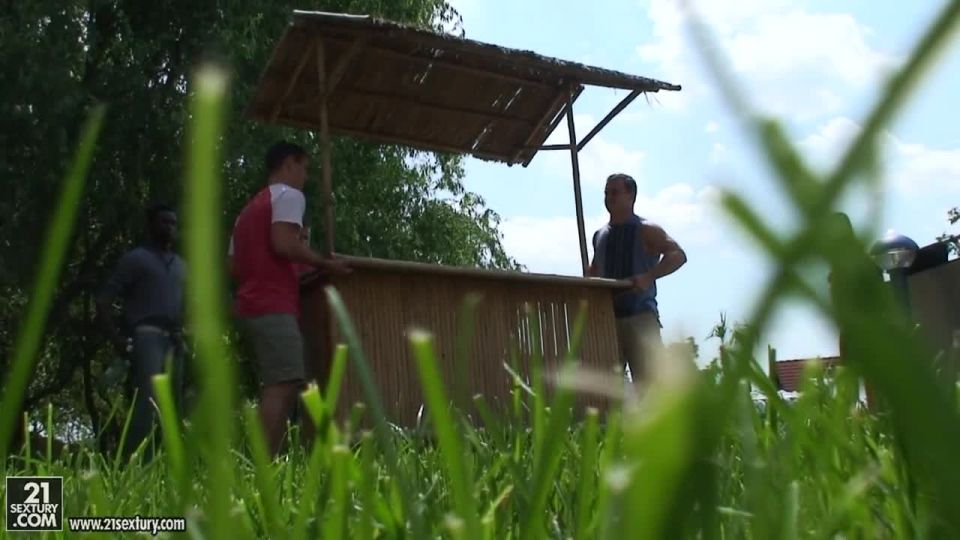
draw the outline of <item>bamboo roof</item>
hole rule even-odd
[[[648,78],[424,30],[368,16],[294,11],[291,23],[276,46],[246,112],[251,119],[319,131],[322,99],[327,94],[330,133],[410,146],[423,150],[469,154],[484,160],[527,165],[562,118],[566,108],[589,85],[632,91],[633,95],[664,90],[680,91],[680,86]]]

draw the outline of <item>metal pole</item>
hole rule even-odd
[[[572,89],[567,108],[567,118],[569,137],[569,143],[573,176],[573,182],[580,247],[583,277],[588,276],[589,270],[589,264],[587,252],[586,241],[585,226],[583,213],[582,200],[578,154],[578,148],[574,123],[573,110],[573,103],[574,97]]]

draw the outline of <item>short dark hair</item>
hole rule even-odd
[[[279,141],[271,146],[268,150],[265,157],[265,162],[266,172],[268,175],[274,173],[284,162],[287,158],[292,156],[299,160],[307,156],[306,150],[300,145],[286,141]]]
[[[635,180],[629,175],[622,173],[614,173],[607,177],[607,182],[621,180],[619,181],[623,181],[632,196],[634,201],[636,200],[637,192],[637,184]]]
[[[172,206],[162,203],[156,203],[148,206],[146,213],[146,217],[148,222],[152,222],[159,214],[164,213],[171,213],[176,214],[176,210]]]

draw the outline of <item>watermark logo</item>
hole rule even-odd
[[[63,527],[63,477],[7,477],[5,487],[6,531],[61,531]]]

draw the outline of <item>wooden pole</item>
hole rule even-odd
[[[328,78],[326,72],[324,43],[321,37],[317,42],[317,65],[320,100],[320,137],[322,189],[324,212],[324,240],[323,253],[327,258],[332,258],[334,250],[334,201],[332,191],[332,181],[330,140],[328,110]],[[317,381],[321,381],[321,374],[329,372],[335,352],[335,346],[333,341],[335,334],[335,319],[329,305],[324,303],[322,321],[313,321],[319,325],[322,343],[320,357],[314,359],[314,370]]]
[[[641,94],[640,90],[635,90],[628,95],[590,131],[578,145],[578,150],[582,150],[591,139],[595,136],[618,114],[632,102],[635,98]]]
[[[324,203],[325,233],[324,254],[329,257],[334,253],[334,200],[332,192],[332,180],[328,110],[328,102],[327,81],[325,65],[325,52],[323,42],[321,38],[317,43],[317,65],[321,99],[320,104],[320,133],[322,188]]]
[[[306,50],[297,65],[293,74],[288,82],[284,92],[281,97],[276,103],[271,115],[271,122],[276,122],[283,107],[283,105],[287,100],[300,77],[309,57],[309,51]]]
[[[587,278],[589,271],[589,264],[586,243],[585,227],[582,203],[579,162],[578,157],[578,148],[575,129],[573,111],[574,92],[571,90],[570,97],[567,108],[567,118],[569,137],[569,146],[571,154],[571,160],[573,176],[573,182],[577,219],[583,276]]]
[[[557,128],[564,118],[563,110],[560,110],[550,122],[548,126],[538,136],[541,144],[546,140],[553,131]],[[561,91],[560,94],[566,102],[567,107],[571,105],[571,101],[575,102],[580,95],[584,91],[584,86],[574,82],[574,90]],[[536,154],[536,151],[530,153],[524,161],[522,166],[527,167]],[[569,96],[568,91],[574,91],[572,99]]]

